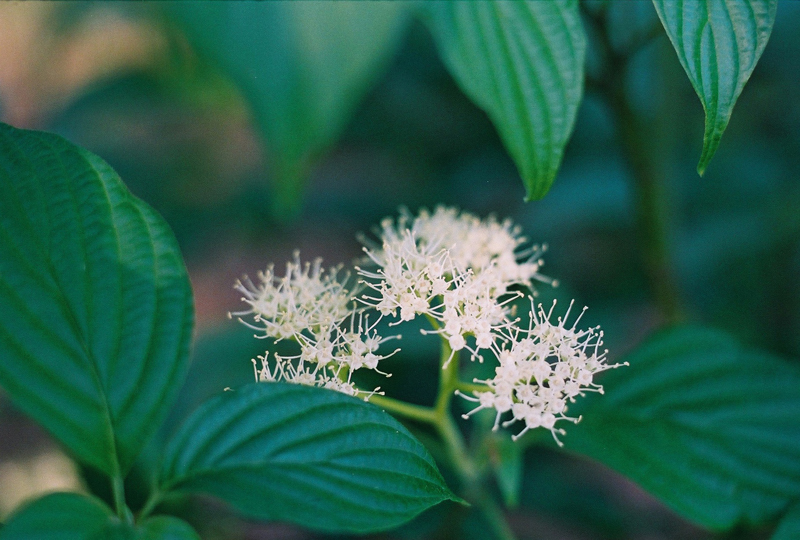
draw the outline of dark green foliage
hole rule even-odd
[[[800,369],[790,361],[743,348],[727,334],[702,328],[683,327],[665,331],[653,337],[628,357],[630,367],[619,368],[602,379],[606,395],[593,395],[582,408],[584,420],[569,431],[564,442],[567,449],[588,455],[625,474],[685,516],[709,528],[726,529],[741,523],[756,524],[773,519],[794,500],[800,499]]]
[[[166,414],[185,376],[193,315],[191,289],[177,245],[166,223],[147,205],[131,195],[111,168],[97,157],[55,135],[19,130],[0,124],[0,297],[0,382],[20,408],[38,420],[83,461],[110,475],[124,474]]]
[[[164,491],[198,491],[213,494],[232,504],[246,515],[259,519],[297,522],[311,528],[331,531],[371,531],[389,528],[404,523],[425,509],[447,499],[458,500],[447,488],[427,450],[401,425],[376,407],[339,393],[281,383],[247,385],[212,399],[198,409],[186,422],[168,445],[159,476],[160,489]]]

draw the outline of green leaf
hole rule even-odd
[[[431,2],[423,3],[434,36],[448,68],[465,93],[488,113],[520,171],[529,200],[542,198],[549,190],[558,170],[564,150],[573,127],[582,94],[585,41],[577,0],[554,0],[546,2],[539,1]]]
[[[0,530],[0,540],[89,540],[115,518],[111,510],[98,499],[74,493],[54,493],[35,500],[17,510],[10,518],[5,527]]]
[[[169,8],[195,45],[234,79],[251,103],[259,126],[266,140],[273,171],[277,176],[281,204],[296,205],[306,178],[313,163],[338,137],[366,92],[380,74],[398,45],[406,20],[407,4],[403,2],[309,2],[196,2],[171,4]]]
[[[777,6],[777,0],[711,0],[693,1],[653,0],[656,10],[682,65],[702,103],[705,111],[705,129],[702,152],[697,168],[699,175],[703,174],[718,147],[723,133],[729,121],[734,106],[745,84],[749,79],[766,45],[772,30]]]
[[[131,195],[111,168],[98,157],[52,134],[20,130],[0,123],[0,382],[17,406],[46,427],[80,459],[110,475],[123,475],[167,412],[185,376],[192,325],[192,301],[189,280],[174,238],[166,223],[144,203]]]
[[[743,349],[728,335],[703,328],[681,327],[657,334],[627,358],[631,366],[611,371],[601,380],[606,394],[586,396],[582,422],[570,429],[563,441],[568,449],[588,455],[625,474],[687,518],[712,529],[726,529],[740,523],[759,524],[776,517],[791,501],[800,497],[800,370],[796,364],[760,352]]]
[[[268,520],[291,521],[313,529],[359,532],[387,529],[407,521],[425,509],[447,499],[457,500],[448,489],[428,452],[403,426],[378,408],[355,398],[328,390],[282,383],[255,383],[216,397],[202,405],[186,422],[168,445],[159,480],[162,491],[194,491],[210,493],[228,502],[250,517]]]
[[[800,503],[796,503],[790,510],[782,520],[770,540],[795,540],[800,538]]]
[[[94,534],[91,540],[200,540],[199,536],[189,524],[175,517],[157,516],[149,519],[136,526],[118,522],[111,523],[101,530]]]

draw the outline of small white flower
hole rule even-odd
[[[352,382],[352,374],[359,369],[373,370],[386,376],[390,375],[378,369],[379,362],[395,353],[379,354],[378,349],[383,342],[399,336],[381,337],[375,328],[354,301],[354,296],[337,277],[337,269],[323,270],[319,259],[312,264],[302,264],[296,252],[293,261],[287,264],[285,276],[276,276],[272,267],[259,275],[259,286],[246,279],[235,287],[244,294],[243,301],[250,306],[249,310],[235,313],[244,324],[258,331],[257,337],[295,341],[299,346],[299,355],[286,357],[275,355],[271,364],[267,353],[260,358],[261,368],[253,361],[257,381],[280,381],[327,388],[367,399],[378,392],[378,388],[368,392],[358,389]],[[252,324],[240,318],[249,315],[253,317]]]
[[[563,318],[558,318],[556,325],[551,321],[555,302],[547,313],[541,305],[530,310],[530,322],[527,329],[517,329],[508,341],[496,352],[499,363],[493,378],[480,382],[487,385],[489,392],[473,391],[474,397],[458,392],[466,399],[479,405],[464,416],[467,417],[482,409],[494,409],[496,413],[494,429],[498,428],[502,415],[510,410],[513,417],[501,424],[506,427],[518,422],[524,422],[524,428],[512,437],[516,440],[531,429],[541,427],[550,430],[559,446],[558,436],[565,432],[555,426],[560,419],[576,422],[580,419],[567,416],[567,404],[586,391],[602,392],[602,387],[592,381],[594,374],[624,364],[605,364],[606,350],[601,351],[602,334],[597,327],[584,330],[576,328],[583,311],[570,326],[566,326],[572,304]]]
[[[338,269],[322,270],[320,258],[312,263],[300,263],[299,253],[295,252],[293,261],[287,263],[285,275],[281,277],[277,276],[271,266],[265,271],[258,274],[259,284],[255,285],[247,277],[235,284],[235,288],[244,294],[242,300],[250,306],[249,310],[232,313],[248,326],[263,333],[260,337],[269,337],[277,339],[291,339],[304,332],[335,325],[348,316],[352,309],[354,295],[349,292],[337,277]],[[253,315],[255,324],[245,322],[240,317]]]

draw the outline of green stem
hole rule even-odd
[[[384,396],[378,395],[373,395],[368,401],[394,414],[408,419],[430,424],[435,424],[437,420],[437,416],[436,411],[432,408],[408,403]]]
[[[133,524],[133,517],[130,510],[127,506],[125,499],[124,486],[124,482],[121,476],[118,474],[111,478],[113,499],[117,516],[123,521],[130,524]]]
[[[149,516],[155,508],[162,500],[162,495],[160,491],[156,490],[150,495],[142,509],[139,513],[139,520],[142,520]]]
[[[370,402],[390,412],[402,417],[430,425],[442,441],[447,462],[459,479],[462,490],[483,514],[498,540],[515,540],[515,535],[506,522],[502,512],[481,483],[481,471],[470,455],[464,437],[453,418],[450,410],[455,389],[463,392],[486,391],[487,386],[463,382],[458,379],[459,363],[459,352],[452,350],[447,339],[442,337],[441,344],[440,367],[443,368],[440,377],[437,397],[433,408],[407,403],[384,396],[375,395],[370,398]],[[432,319],[433,328],[438,328],[438,323]]]
[[[459,430],[450,414],[444,414],[438,420],[434,427],[444,443],[450,461],[453,468],[457,473],[462,483],[469,486],[477,482],[479,475],[477,467],[474,462],[468,454],[466,444],[462,434]]]
[[[484,517],[492,528],[498,540],[516,540],[516,535],[508,524],[502,511],[493,499],[484,493],[482,493],[476,502],[476,506],[480,509]]]
[[[452,400],[453,393],[457,387],[458,381],[459,353],[452,350],[447,339],[441,338],[440,366],[442,370],[439,380],[439,386],[437,398],[434,408],[437,414],[441,416],[449,416],[449,407]]]

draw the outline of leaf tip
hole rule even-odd
[[[703,177],[708,163],[704,160],[705,161],[700,161],[697,166],[697,172],[700,177]]]

